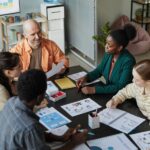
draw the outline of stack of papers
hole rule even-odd
[[[54,108],[52,107],[50,108],[46,107],[42,109],[41,109],[36,113],[40,118],[40,123],[44,125],[47,129],[51,131],[51,130],[62,126],[67,124],[71,122],[70,120]]]
[[[120,131],[128,134],[130,132],[138,126],[143,122],[145,121],[145,119],[138,117],[122,110],[118,109],[113,109],[107,108],[105,109],[99,113],[100,121],[100,122],[105,124]]]
[[[60,79],[55,80],[55,81],[60,88],[63,89],[67,89],[76,87],[76,86],[69,78],[65,77]]]

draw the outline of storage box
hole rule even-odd
[[[49,99],[54,102],[55,102],[66,97],[66,93],[62,92],[63,91],[59,91],[55,94],[50,96]]]

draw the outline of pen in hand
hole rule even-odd
[[[79,129],[76,131],[82,133],[84,130],[85,129]],[[89,135],[96,135],[94,133],[90,132],[86,133]]]
[[[82,87],[81,85],[78,89],[78,93],[81,91]]]

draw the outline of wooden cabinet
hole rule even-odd
[[[130,17],[131,21],[135,22],[139,24],[147,30],[148,30],[148,26],[150,23],[150,6],[149,8],[150,4],[150,0],[131,0],[131,13]]]
[[[12,47],[17,44],[17,42],[21,40],[23,37],[23,33],[22,26],[24,22],[25,21],[10,23],[6,21],[5,20],[2,16],[0,19],[0,30],[2,31],[0,31],[2,39],[2,49],[3,51],[7,51]],[[47,38],[48,36],[48,31],[47,18],[38,13],[33,19],[35,19],[41,26],[43,36]]]

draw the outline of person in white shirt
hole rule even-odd
[[[140,110],[143,114],[145,116],[150,120],[150,59],[146,59],[139,62],[134,66],[133,71],[133,83],[127,85],[126,87],[119,91],[118,92],[115,96],[111,97],[113,98],[107,102],[106,107],[111,108],[116,108],[119,104],[123,103],[126,99],[130,99],[135,98],[138,106]]]

